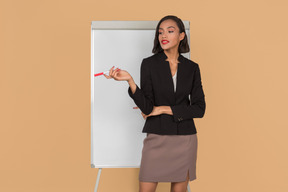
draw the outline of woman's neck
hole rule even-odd
[[[167,59],[165,60],[170,61],[175,62],[173,61],[178,62],[178,60],[177,60],[179,56],[178,50],[174,51],[175,50],[171,51],[173,50],[170,51],[164,50],[165,55],[166,53]]]

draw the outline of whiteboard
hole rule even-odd
[[[91,24],[91,168],[118,168],[131,167],[140,168],[143,142],[146,136],[142,131],[145,121],[142,116],[140,109],[133,109],[136,105],[133,100],[128,94],[128,85],[127,81],[117,81],[113,79],[106,79],[103,75],[94,77],[95,73],[103,72],[108,70],[113,66],[117,66],[122,69],[128,71],[132,76],[136,84],[140,87],[140,70],[142,59],[153,55],[152,51],[156,27],[159,21],[92,21]],[[183,21],[188,39],[188,43],[190,43],[190,38],[189,21]],[[190,59],[190,54],[186,52],[183,56]]]

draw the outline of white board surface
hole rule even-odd
[[[156,27],[159,21],[92,21],[91,26],[91,168],[117,168],[132,167],[139,168],[142,154],[143,141],[146,136],[142,131],[145,121],[142,116],[140,109],[133,109],[136,105],[128,94],[128,85],[127,81],[116,81],[113,79],[106,79],[103,75],[94,77],[95,73],[103,72],[108,70],[113,66],[117,66],[131,74],[136,84],[140,87],[140,68],[143,58],[153,55],[152,51]],[[183,21],[185,26],[189,44],[190,38],[189,21]],[[183,56],[190,58],[190,54],[186,52]]]

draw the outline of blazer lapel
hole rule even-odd
[[[182,82],[182,74],[184,69],[182,65],[184,64],[183,61],[183,56],[179,53],[178,61],[181,63],[178,63],[176,81],[176,92],[174,92],[174,84],[173,80],[169,63],[169,61],[166,61],[167,57],[163,50],[162,52],[159,53],[159,54],[161,61],[163,64],[163,74],[167,80],[167,84],[169,88],[169,96],[170,96],[175,105],[176,103],[177,96],[179,92],[179,89],[181,89],[180,85],[186,82]]]

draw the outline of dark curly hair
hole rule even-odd
[[[186,34],[184,25],[181,19],[173,15],[169,15],[162,18],[157,25],[156,30],[154,41],[154,46],[152,50],[152,53],[156,54],[157,53],[163,51],[163,50],[159,42],[159,28],[161,23],[166,20],[170,19],[176,22],[177,25],[179,29],[179,33],[185,32],[185,36],[183,40],[181,40],[178,48],[178,52],[181,53],[186,53],[190,51],[190,49],[188,43],[187,36]]]

